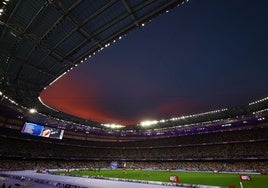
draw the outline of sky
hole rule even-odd
[[[244,105],[255,100],[268,96],[268,18],[268,0],[190,0],[189,2],[168,12],[156,18],[143,27],[130,32],[127,36],[105,49],[71,71],[41,93],[41,98],[46,104],[69,114],[103,123],[112,123],[126,125],[133,125],[145,120],[158,120],[209,111],[223,108]]]

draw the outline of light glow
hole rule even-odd
[[[68,72],[65,72],[57,78],[48,85],[52,85],[54,83]]]
[[[43,105],[48,108],[57,112],[59,111],[45,104],[42,100],[40,96],[39,95],[38,99],[42,105]]]
[[[152,120],[145,120],[147,121],[143,121],[139,124],[143,127],[146,127],[157,124],[159,122],[155,120],[150,121]]]
[[[36,113],[38,111],[36,109],[32,108],[28,110],[30,111],[29,112],[32,114]]]
[[[103,125],[105,127],[111,128],[114,129],[126,127],[124,125],[114,124],[100,124]]]

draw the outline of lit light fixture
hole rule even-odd
[[[114,124],[100,124],[106,127],[114,129],[126,127],[124,125]]]
[[[0,96],[3,95],[3,94],[0,90]]]
[[[158,123],[158,121],[154,120],[152,121],[144,121],[139,124],[143,127],[147,127]]]
[[[63,74],[58,77],[53,81],[48,85],[52,85],[54,83],[68,72],[64,72]],[[69,73],[69,70],[68,71]]]
[[[38,111],[36,109],[32,108],[28,110],[30,111],[29,112],[32,114],[36,113]]]

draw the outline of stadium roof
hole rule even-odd
[[[35,1],[27,0],[2,0],[0,3],[0,72],[0,91],[20,105],[28,109],[33,108],[44,114],[60,118],[72,120],[78,120],[78,118],[70,116],[61,112],[45,107],[38,98],[41,91],[79,64],[96,53],[122,37],[129,32],[134,29],[142,26],[156,16],[183,3],[183,0],[150,0],[146,1],[140,0],[131,1],[125,0],[103,0],[99,1],[89,0],[65,0],[61,1],[47,0],[39,0]],[[98,125],[98,122],[90,122],[94,125]]]

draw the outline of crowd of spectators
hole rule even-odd
[[[176,135],[163,138],[146,138],[142,140],[131,142],[109,142],[107,145],[107,142],[103,142],[95,141],[74,139],[64,138],[64,143],[60,140],[53,140],[54,143],[58,143],[63,144],[61,143],[72,145],[79,145],[101,147],[127,147],[157,147],[171,145],[169,146],[183,145],[204,144],[211,143],[236,142],[241,142],[245,141],[246,142],[252,140],[252,141],[257,140],[263,140],[267,139],[268,131],[267,126],[263,127],[254,127],[256,128],[249,127],[242,130],[232,130],[220,132],[209,132],[200,134],[184,135],[180,136]],[[6,128],[0,126],[0,137],[2,133],[2,135],[8,137],[18,137],[23,139],[29,139],[33,138],[26,135],[22,134],[17,130]],[[38,141],[50,142],[53,141],[45,138],[38,138]],[[65,134],[68,132],[67,130]]]
[[[0,170],[34,170],[55,169],[73,169],[77,168],[81,169],[83,168],[92,169],[105,168],[109,167],[109,163],[108,162],[100,161],[71,161],[51,160],[45,160],[29,159],[25,160],[19,159],[21,160],[15,159],[2,159],[1,161]]]
[[[156,147],[170,145],[174,146],[177,145],[190,145],[198,143],[217,143],[230,142],[230,141],[234,142],[238,141],[240,142],[252,140],[260,140],[267,139],[268,130],[264,127],[249,127],[242,130],[231,130],[214,132],[198,133],[194,133],[189,135],[185,135],[177,136],[179,135],[169,136],[168,139],[165,136],[164,138],[158,137],[150,137],[150,139],[145,138],[145,139],[133,142],[125,142],[121,141],[119,146],[118,142],[109,142],[109,146],[112,147]],[[74,139],[69,139],[67,143],[78,145],[76,144],[84,145],[82,144],[90,145],[107,147],[107,142],[102,142],[90,141],[90,136],[88,136],[88,142],[82,142],[78,140]],[[80,138],[82,136],[80,132]]]
[[[121,168],[141,170],[145,169],[164,170],[199,171],[210,171],[219,172],[223,171],[234,172],[248,171],[253,172],[268,172],[268,161],[246,161],[248,162],[228,161],[191,161],[188,162],[184,161],[176,161],[172,162],[164,161],[153,161],[149,162],[141,161],[131,161],[125,162],[120,161],[120,165],[117,167]],[[0,170],[34,170],[47,172],[47,169],[90,169],[96,171],[100,169],[106,168],[107,169],[111,168],[111,163],[114,163],[114,161],[71,161],[49,160],[28,160],[6,159],[2,159],[1,162]]]
[[[141,141],[125,142],[98,142],[69,139],[57,140],[35,137],[24,135],[18,131],[0,127],[0,157],[1,163],[0,168],[5,169],[15,168],[34,169],[43,167],[50,168],[89,168],[98,166],[107,167],[109,161],[127,161],[128,168],[139,168],[143,167],[163,169],[189,169],[210,170],[215,169],[220,170],[225,169],[230,171],[239,169],[250,170],[267,171],[267,163],[260,161],[267,161],[268,157],[267,146],[268,141],[267,136],[267,128],[261,128],[222,132],[211,133],[155,139],[149,139]],[[227,161],[251,161],[250,163],[246,162],[242,163],[230,163]],[[152,161],[152,163],[143,163],[139,165],[140,161]],[[13,162],[6,163],[4,162],[13,159]],[[196,162],[188,162],[191,161],[200,161],[200,163]],[[210,161],[208,163],[201,161]],[[224,161],[222,162],[214,162],[216,161]],[[259,165],[265,163],[266,165]]]
[[[161,146],[155,147],[146,147],[142,146],[138,147],[112,147],[107,143],[107,147],[102,147],[91,145],[71,145],[62,143],[46,142],[40,142],[34,139],[27,139],[0,137],[0,156],[5,157],[41,158],[62,159],[84,159],[117,160],[133,160],[137,159],[144,160],[162,160],[166,159],[170,160],[201,159],[205,159],[209,158],[216,159],[244,159],[249,158],[264,159],[268,159],[267,146],[268,140],[253,140],[240,142],[238,141],[234,142],[230,140],[225,142],[218,142],[214,139],[213,143],[200,143],[181,145],[183,144],[175,145],[164,145],[158,140],[154,140]]]
[[[178,161],[176,162],[164,162],[161,161],[157,162],[128,162],[126,163],[128,168],[137,169],[142,169],[146,168],[151,169],[172,170],[178,170],[199,171],[213,171],[218,172],[222,171],[235,172],[243,171],[260,172],[266,172],[268,171],[267,162],[259,161],[244,162],[224,161],[215,161],[195,162],[197,161],[185,162]]]

